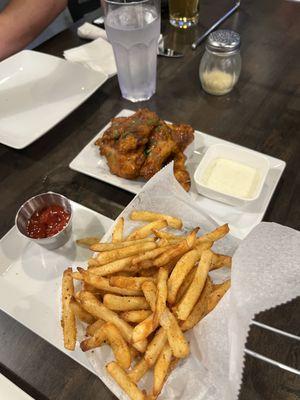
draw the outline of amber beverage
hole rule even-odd
[[[169,0],[170,23],[174,26],[180,28],[188,28],[194,25],[198,22],[199,12],[198,10],[199,6],[199,0]]]

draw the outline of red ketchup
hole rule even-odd
[[[37,211],[32,215],[27,224],[27,232],[28,236],[35,239],[39,239],[53,236],[62,230],[67,224],[70,218],[70,213],[64,210],[61,206],[57,205],[51,205],[49,206]]]

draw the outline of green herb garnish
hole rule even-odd
[[[148,126],[155,125],[157,123],[157,119],[150,119],[146,121],[146,123]]]
[[[120,135],[118,131],[119,130],[113,130],[113,137],[116,142],[118,140],[120,136]]]

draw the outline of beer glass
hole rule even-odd
[[[180,28],[188,28],[194,25],[198,22],[199,12],[198,10],[199,6],[199,0],[169,0],[169,4],[170,22],[173,26]]]

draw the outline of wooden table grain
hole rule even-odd
[[[195,37],[202,32],[230,6],[230,1],[224,0],[217,1],[200,0],[200,24],[194,29],[182,31],[173,28],[163,19],[163,31],[168,45],[184,52],[184,57],[180,59],[159,58],[157,93],[146,105],[167,120],[190,123],[194,128],[285,160],[287,167],[265,215],[265,220],[279,223],[298,229],[300,225],[300,131],[300,81],[299,77],[300,45],[300,3],[281,0],[244,0],[239,11],[221,26],[237,30],[241,34],[242,46],[242,73],[238,84],[234,91],[226,96],[216,97],[205,94],[200,87],[198,69],[204,46],[192,51],[190,46]],[[0,213],[0,237],[12,227],[17,209],[28,198],[43,191],[52,190],[62,193],[70,198],[111,218],[115,218],[134,196],[122,190],[70,170],[68,164],[108,121],[123,108],[137,109],[141,104],[133,104],[121,98],[116,77],[111,79],[74,112],[45,135],[27,148],[19,151],[0,145],[0,174],[1,190]],[[0,311],[0,371],[38,400],[84,400],[95,399],[110,400],[115,398],[99,379],[39,337],[5,314]],[[239,400],[300,400],[300,377],[251,357],[247,356]],[[300,370],[300,347],[299,342],[253,326],[246,347],[295,368]],[[299,336],[300,332],[300,297],[288,303],[256,315],[256,320]],[[84,43],[77,36],[75,26],[58,35],[39,47],[39,51],[62,57],[63,50]]]

